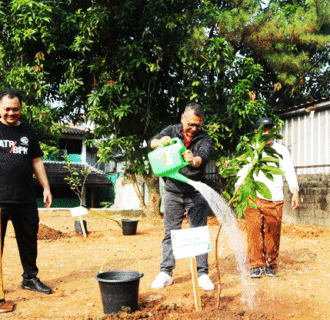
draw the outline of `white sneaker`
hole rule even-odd
[[[214,285],[211,280],[207,274],[202,274],[202,275],[198,277],[198,282],[199,286],[203,288],[205,290],[214,290]]]
[[[156,277],[154,281],[151,286],[154,289],[159,289],[164,288],[164,287],[172,284],[172,277],[166,273],[164,272],[160,272]]]

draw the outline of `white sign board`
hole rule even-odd
[[[210,252],[211,250],[211,246],[209,233],[208,226],[203,226],[205,227],[201,227],[179,230],[172,230],[171,233],[173,251],[175,259],[187,258],[188,257],[193,257]]]
[[[88,214],[88,209],[84,208],[86,207],[79,206],[81,207],[77,207],[70,209],[71,213],[73,217],[78,216],[84,215]]]

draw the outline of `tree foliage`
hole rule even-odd
[[[218,149],[228,149],[259,115],[272,113],[275,109],[284,110],[298,103],[321,98],[328,94],[329,74],[329,8],[323,0],[272,0],[266,3],[254,0],[236,1],[190,1],[186,3],[176,0],[71,1],[51,0],[45,1],[18,0],[14,1],[2,1],[0,5],[1,23],[1,87],[15,87],[25,92],[29,104],[51,112],[42,120],[53,119],[77,120],[81,115],[88,115],[96,124],[95,134],[99,137],[111,137],[113,147],[136,147],[144,140],[149,138],[166,124],[179,121],[182,110],[189,101],[201,101],[207,112],[207,130],[212,134]],[[59,101],[56,112],[50,108],[50,101]],[[257,92],[256,102],[249,99],[251,89]]]
[[[1,65],[0,72],[0,89],[14,88],[20,90],[23,94],[24,98],[23,109],[23,119],[27,122],[32,124],[41,138],[41,146],[46,156],[50,153],[56,153],[58,141],[61,133],[61,128],[56,124],[60,118],[56,109],[52,108],[50,102],[51,95],[49,89],[53,84],[45,67],[48,63],[48,53],[55,50],[52,47],[52,35],[49,31],[52,19],[50,18],[51,8],[41,2],[19,0],[17,1],[0,1],[0,61]]]
[[[284,111],[288,108],[310,101],[329,97],[330,71],[328,62],[329,57],[330,23],[330,9],[326,1],[320,0],[307,0],[303,1],[291,0],[272,0],[264,3],[259,1],[249,0],[251,1],[230,1],[230,10],[226,10],[220,14],[219,35],[224,36],[243,56],[247,55],[263,66],[265,73],[265,81],[254,85],[254,89],[277,111]]]
[[[256,119],[262,116],[285,110],[297,104],[329,96],[329,42],[330,10],[325,0],[272,0],[265,2],[254,0],[194,0],[190,1],[170,0],[52,0],[43,1],[24,0],[0,1],[0,51],[1,69],[0,88],[10,87],[22,90],[26,95],[26,118],[36,126],[46,142],[55,144],[51,138],[58,130],[55,124],[59,121],[78,121],[83,116],[95,123],[95,139],[101,139],[99,151],[100,160],[109,160],[118,149],[127,156],[130,172],[144,174],[146,179],[152,177],[146,166],[146,150],[143,146],[145,142],[167,125],[180,122],[180,115],[188,101],[200,102],[206,110],[205,127],[215,142],[215,155],[226,154],[234,149],[241,136],[251,129]],[[250,100],[251,91],[256,92],[256,100]],[[52,104],[56,100],[56,108]]]

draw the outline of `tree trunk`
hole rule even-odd
[[[160,214],[160,210],[161,198],[159,188],[159,177],[152,174],[150,175],[144,174],[143,177],[147,185],[148,189],[148,195],[149,197],[147,206],[145,211],[144,211],[147,217],[158,217]]]
[[[144,203],[144,197],[142,193],[141,192],[140,188],[139,188],[137,180],[136,175],[135,173],[131,174],[131,175],[133,182],[133,187],[136,193],[139,200],[140,206],[143,211],[146,211],[147,208],[145,204]]]

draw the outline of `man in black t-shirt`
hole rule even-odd
[[[36,265],[37,255],[37,237],[39,220],[38,211],[36,200],[33,190],[32,182],[34,173],[44,190],[43,195],[46,209],[50,207],[52,202],[52,197],[44,165],[41,159],[42,153],[36,134],[32,127],[20,121],[22,106],[22,96],[17,90],[2,90],[0,94],[0,195],[2,251],[8,220],[11,220],[14,228],[21,261],[23,269],[22,279],[22,288],[46,294],[51,293],[51,288],[42,283],[37,276],[38,270]]]

